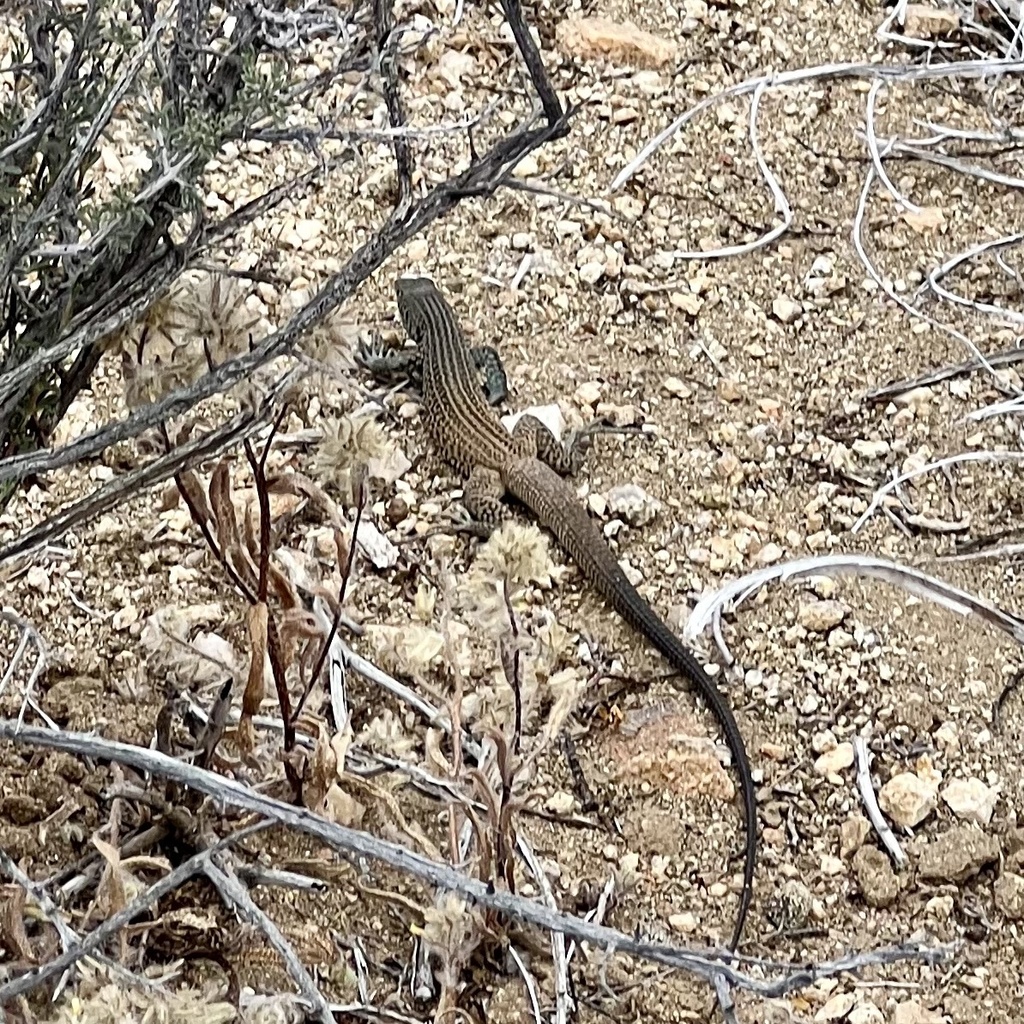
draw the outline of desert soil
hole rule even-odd
[[[889,9],[873,4],[755,2],[676,9],[621,1],[590,13],[638,23],[678,47],[674,65],[646,70],[623,58],[586,60],[557,46],[556,26],[573,12],[548,2],[528,10],[562,99],[581,106],[567,138],[543,147],[516,173],[555,194],[511,190],[465,202],[389,261],[340,313],[334,336],[399,338],[391,281],[404,271],[430,274],[450,298],[473,341],[497,344],[510,375],[512,408],[558,402],[571,427],[603,414],[645,430],[599,437],[576,483],[645,596],[679,630],[697,598],[746,573],[806,555],[858,553],[910,565],[1010,611],[1020,606],[1019,569],[1010,557],[941,561],[968,542],[1015,530],[1021,501],[1013,462],[972,462],[916,479],[895,503],[852,532],[876,490],[895,474],[948,454],[1019,446],[1014,418],[965,419],[1002,395],[984,371],[941,382],[892,401],[868,402],[869,389],[970,358],[962,342],[906,313],[872,281],[851,239],[869,161],[863,138],[868,82],[827,77],[759,96],[758,142],[794,213],[781,240],[728,259],[681,260],[671,252],[749,243],[778,223],[751,149],[747,96],[713,107],[672,139],[615,195],[608,185],[641,145],[705,95],[754,75],[832,62],[910,59],[874,36]],[[1015,1020],[1022,994],[1021,743],[1024,704],[1012,687],[1022,659],[1012,636],[885,582],[817,577],[767,585],[722,622],[735,663],[726,669],[709,630],[698,641],[734,705],[756,772],[762,844],[744,952],[805,965],[908,940],[959,945],[938,965],[903,964],[818,982],[778,1000],[738,995],[740,1019],[981,1023]],[[741,815],[715,721],[570,568],[521,596],[522,628],[557,645],[537,674],[526,740],[541,751],[517,783],[534,810],[517,815],[563,909],[584,914],[611,877],[617,884],[604,923],[655,941],[700,945],[729,937],[741,878]],[[209,606],[192,624],[247,652],[244,609],[173,490],[148,493],[7,572],[3,602],[38,626],[53,655],[36,696],[59,725],[147,746],[168,691],[185,685],[143,635],[154,613]],[[429,894],[410,881],[369,866],[359,875],[308,841],[276,831],[246,846],[265,864],[333,878],[327,893],[254,890],[334,999],[356,999],[352,948],[363,949],[371,1003],[430,1020],[437,996],[414,997],[407,973]],[[417,538],[457,504],[462,482],[434,458],[408,393],[387,398],[386,435],[412,462],[397,482],[376,485],[366,515],[401,546],[396,566],[379,570],[362,558],[347,605],[368,635],[346,639],[370,661],[388,660],[388,628],[424,624],[416,588],[468,572],[480,543],[461,537]],[[226,259],[239,268],[263,251],[278,281],[245,294],[265,328],[284,321],[385,215],[394,166],[383,143],[335,172],[320,191],[262,220]],[[1020,193],[936,165],[889,160],[893,183],[940,220],[908,218],[877,182],[866,204],[861,233],[878,273],[908,300],[931,268],[973,244],[1009,232],[1024,219]],[[110,815],[110,770],[58,755],[0,749],[0,844],[35,878],[49,877],[79,858]],[[402,60],[411,123],[453,122],[523,81],[498,13],[471,3],[455,29],[450,8],[401,4],[398,18],[430,19],[440,34]],[[717,1013],[709,988],[684,974],[592,950],[572,963],[579,1021],[701,1021]],[[267,993],[290,988],[279,960],[198,884],[161,908],[192,919],[153,925],[148,962],[167,960],[214,935],[246,985]],[[877,134],[921,134],[912,119],[986,130],[986,83],[899,83],[876,97]],[[448,856],[448,811],[393,776],[352,789],[366,809],[362,827],[407,843],[421,833]],[[505,954],[477,955],[461,977],[463,1011],[498,1023],[532,1019],[523,981]],[[895,873],[864,816],[850,744],[868,739],[876,790],[887,785],[915,825],[896,831],[909,865]],[[0,517],[0,544],[121,468],[113,457],[31,487]],[[353,673],[348,682],[356,732],[387,721],[393,750],[429,765],[424,728],[392,699]],[[345,369],[309,377],[284,431],[319,427],[360,405],[365,375]],[[228,154],[210,170],[208,203],[225,207],[260,191],[277,173],[258,146]],[[539,740],[556,675],[586,682],[566,723],[587,788],[580,787],[560,742]],[[112,359],[70,415],[63,439],[121,410],[120,366]],[[989,352],[1011,344],[1012,330],[967,308],[920,303]],[[289,522],[281,543],[305,552],[328,580],[337,580],[323,521],[310,511]],[[419,185],[433,183],[469,157],[464,133],[418,140]],[[515,935],[549,1010],[554,986],[546,941]],[[961,293],[1022,308],[990,269],[954,280]],[[496,644],[487,640],[468,662],[467,690],[497,678]],[[316,445],[275,451],[273,470],[319,473]],[[653,517],[616,515],[614,487],[637,484]],[[415,683],[442,702],[453,681],[436,658]],[[191,680],[207,707],[219,677]],[[281,762],[264,757],[265,775],[281,793]],[[457,601],[449,613],[471,631],[478,623]],[[381,125],[377,101],[367,98],[358,116]],[[322,721],[327,703],[317,692],[308,713]],[[245,457],[236,456],[231,473],[245,487]],[[1019,175],[1020,155],[992,165]],[[221,977],[197,963],[186,978]],[[521,865],[520,892],[538,894]],[[425,619],[441,629],[442,600]],[[283,166],[308,166],[297,149]],[[318,42],[310,64],[330,55]]]

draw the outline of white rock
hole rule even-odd
[[[866,1001],[853,1008],[846,1019],[849,1024],[885,1024],[885,1017],[876,1005]]]
[[[831,730],[825,730],[813,735],[811,741],[811,746],[815,753],[819,754],[836,749],[838,742]]]
[[[818,1021],[837,1021],[845,1019],[849,1014],[856,1003],[856,995],[852,993],[840,993],[827,1001],[817,1012],[814,1019]]]
[[[301,219],[296,222],[295,231],[303,243],[308,242],[319,236],[322,229],[322,225],[318,220],[308,219]]]
[[[526,154],[515,167],[512,172],[517,178],[526,178],[536,176],[539,172],[539,167],[537,159],[533,154]]]
[[[639,867],[640,858],[638,853],[632,852],[627,852],[619,859],[619,870],[630,875],[635,875]]]
[[[665,379],[662,384],[663,389],[673,396],[680,398],[689,398],[692,394],[692,389],[679,378],[675,376],[670,376]]]
[[[115,611],[110,624],[115,631],[121,631],[127,629],[139,620],[139,611],[137,607],[133,605],[128,605]]]
[[[989,825],[998,797],[998,792],[976,778],[952,780],[941,793],[942,798],[956,816],[966,820],[974,821],[981,825]]]
[[[773,300],[772,307],[772,311],[776,318],[783,323],[788,324],[796,320],[802,314],[802,307],[792,299],[786,296],[779,296]]]
[[[893,1024],[946,1024],[950,1019],[939,1011],[930,1009],[923,1006],[916,1000],[910,1000],[899,1004],[894,1008],[891,1019]]]
[[[935,742],[948,754],[954,754],[960,749],[959,736],[955,725],[951,722],[945,722],[935,731],[934,736]]]
[[[32,565],[26,574],[26,581],[30,587],[43,593],[48,593],[50,588],[50,580],[49,575],[44,567],[37,565]]]
[[[810,600],[800,604],[798,609],[797,618],[798,623],[806,629],[813,632],[825,632],[842,622],[845,617],[846,611],[844,607],[840,602],[833,600]]]
[[[720,103],[716,109],[716,117],[720,125],[727,125],[735,123],[738,118],[738,113],[735,107],[728,103]]]
[[[531,415],[540,421],[552,434],[557,439],[561,439],[565,428],[564,419],[560,408],[557,404],[553,403],[548,405],[537,407],[530,407],[519,412],[507,414],[501,417],[501,421],[510,432],[514,430],[516,423],[525,415]]]
[[[656,71],[648,70],[637,72],[633,77],[633,82],[641,92],[651,96],[658,95],[666,91],[667,87],[667,80]]]
[[[637,526],[644,526],[653,519],[661,509],[661,503],[635,484],[631,483],[617,486],[606,492],[605,496],[611,512],[632,525]]]
[[[844,862],[838,857],[831,855],[823,855],[820,866],[823,874],[831,876],[835,876],[844,873],[846,869]]]
[[[934,811],[937,804],[937,787],[932,783],[923,781],[918,775],[909,772],[897,775],[888,781],[879,792],[879,803],[883,811],[900,827],[912,827],[918,824]]]
[[[925,905],[925,912],[929,915],[939,920],[947,920],[952,914],[955,904],[952,895],[948,895],[936,896],[929,899]]]
[[[392,568],[398,561],[399,552],[397,547],[366,518],[360,521],[357,537],[359,547],[365,552],[374,566],[379,569]]]
[[[813,714],[820,708],[820,702],[816,694],[809,692],[800,704],[800,713],[807,715]]]
[[[816,257],[812,264],[810,273],[815,276],[824,277],[828,277],[833,273],[834,267],[834,260],[828,256],[823,254]]]
[[[814,766],[815,772],[823,776],[835,775],[851,766],[854,761],[854,749],[852,743],[846,742],[840,744],[833,749],[822,754],[816,759]]]
[[[852,447],[853,451],[863,458],[870,459],[884,458],[890,452],[890,447],[889,443],[883,440],[873,440],[858,439],[853,442]]]
[[[573,809],[575,800],[572,794],[566,791],[557,791],[548,798],[545,802],[545,807],[550,813],[558,815],[568,815]]]
[[[578,276],[580,280],[587,284],[595,284],[605,273],[605,266],[603,262],[594,261],[583,264],[578,270]]]
[[[671,929],[676,932],[682,934],[691,934],[697,930],[697,922],[693,913],[689,912],[683,913],[675,914],[669,916],[668,921]]]
[[[582,406],[594,406],[600,399],[602,391],[602,386],[600,382],[596,381],[588,381],[580,384],[577,388],[574,394],[574,398],[577,403]]]

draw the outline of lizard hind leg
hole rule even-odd
[[[520,445],[523,454],[533,454],[557,473],[564,476],[574,474],[578,471],[591,444],[591,432],[585,429],[571,433],[564,443],[554,436],[548,428],[534,416],[524,415],[516,424],[512,435]]]
[[[512,511],[502,500],[505,490],[500,474],[495,470],[478,465],[474,467],[465,483],[463,499],[463,503],[472,518],[482,524],[497,525],[512,516]]]

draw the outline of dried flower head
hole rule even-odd
[[[424,914],[423,941],[428,951],[439,963],[438,973],[443,985],[452,986],[458,982],[462,968],[468,964],[473,953],[487,935],[482,911],[478,907],[469,906],[462,898],[451,892],[446,892],[438,896],[435,906],[425,909]]]
[[[175,987],[165,991],[130,988],[111,981],[106,971],[100,970],[91,971],[87,969],[76,990],[68,994],[49,1020],[49,1024],[106,1024],[112,1020],[123,1024],[139,1024],[158,1020],[166,1024],[224,1024],[237,1019],[236,1009],[229,1003],[218,999],[211,993],[185,987]]]
[[[470,569],[461,582],[458,591],[460,603],[480,628],[501,635],[509,629],[505,592],[507,586],[510,601],[515,609],[522,605],[523,589],[530,583],[549,588],[563,571],[551,561],[548,537],[534,525],[507,521],[494,531],[479,551]]]
[[[324,436],[313,458],[312,475],[324,484],[331,483],[339,490],[345,502],[351,505],[355,500],[355,483],[359,474],[359,467],[365,466],[368,476],[390,484],[409,468],[409,462],[400,448],[393,444],[384,428],[372,414],[360,413],[323,421]]]
[[[151,307],[145,317],[122,335],[122,370],[126,385],[126,399],[130,407],[156,400],[172,390],[197,381],[212,365],[216,366],[248,349],[261,318],[246,307],[243,292],[237,281],[226,276],[195,271],[182,276],[169,293]]]
[[[549,538],[534,524],[524,524],[509,520],[492,533],[478,553],[472,570],[494,579],[507,580],[511,587],[517,588],[534,582],[543,588],[550,588],[560,572],[551,559]]]

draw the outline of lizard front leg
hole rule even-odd
[[[394,383],[400,376],[416,382],[422,379],[422,355],[418,348],[386,348],[377,341],[361,343],[356,349],[354,354],[356,363],[365,369],[377,380],[383,383]]]
[[[406,379],[418,393],[422,391],[422,356],[418,348],[385,348],[377,342],[360,344],[355,351],[355,361],[370,373],[377,381],[390,385],[402,378]],[[491,406],[498,406],[508,398],[507,376],[497,350],[490,346],[478,346],[470,350],[470,356],[481,377],[484,396]]]
[[[499,354],[496,349],[490,346],[478,346],[470,349],[470,356],[483,381],[483,388],[485,396],[489,404],[496,407],[504,402],[508,397],[508,386],[507,377]]]

